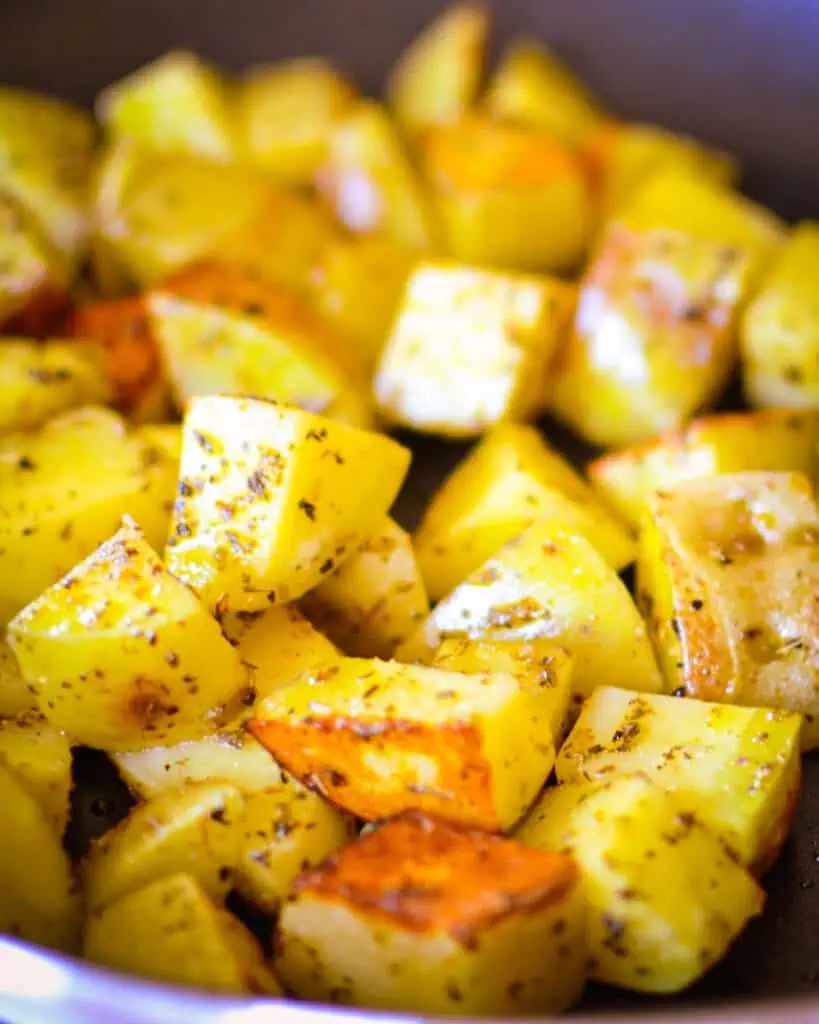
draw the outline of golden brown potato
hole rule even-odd
[[[586,537],[615,570],[623,569],[636,555],[636,546],[620,523],[606,509],[579,474],[556,452],[550,448],[535,428],[516,424],[501,424],[493,428],[473,450],[461,461],[433,496],[415,536],[418,561],[432,600],[440,600],[535,519],[547,519],[557,528]]]
[[[432,189],[434,204],[448,252],[457,259],[476,264],[529,271],[562,272],[576,269],[589,240],[591,229],[591,207],[582,165],[571,152],[542,131],[525,126],[496,121],[479,114],[469,114],[454,124],[430,129],[422,139],[421,162]]]
[[[677,794],[679,804],[697,815],[712,832],[723,837],[746,865],[759,872],[773,864],[787,835],[798,800],[801,770],[799,740],[802,722],[798,714],[754,708],[741,708],[600,686],[588,700],[557,758],[556,772],[559,783],[610,778],[634,772],[646,773],[660,786]]]
[[[62,847],[60,837],[46,812],[24,786],[23,782],[0,761],[0,833],[4,837],[0,847],[0,870],[3,880],[0,890],[0,932],[26,940],[70,952],[75,952],[81,925],[80,907],[74,887],[69,861]]]
[[[819,653],[819,623],[816,616],[816,595],[819,584],[819,514],[809,480],[799,473],[736,473],[684,482],[654,493],[649,500],[638,565],[638,598],[644,610],[669,687],[706,700],[797,711],[806,715],[802,739],[806,748],[819,744],[819,696],[817,692],[817,657]]]
[[[340,342],[300,299],[283,289],[261,281],[248,274],[209,263],[196,264],[170,277],[150,292],[147,301],[151,325],[179,406],[195,395],[236,394],[283,401],[362,426],[371,422],[366,377],[355,357],[348,358]]]
[[[672,795],[641,775],[630,775],[599,786],[563,785],[548,789],[515,837],[522,843],[571,855],[580,865],[586,899],[589,949],[588,971],[591,979],[645,992],[672,993],[688,987],[721,957],[748,921],[762,911],[764,894],[733,853]]]
[[[46,320],[53,310],[59,310],[65,301],[70,276],[63,262],[40,235],[31,219],[11,197],[0,188],[0,325],[5,333],[37,334],[39,330],[25,330],[27,320],[33,310],[38,321],[42,310],[46,313]]]
[[[411,634],[430,612],[429,601],[416,559],[410,536],[387,516],[359,550],[302,599],[302,608],[313,623],[346,653],[354,656],[389,658],[399,644]]]
[[[278,922],[276,967],[287,986],[302,998],[415,1013],[505,1016],[523,1013],[549,1013],[568,1008],[582,993],[585,967],[585,910],[578,870],[569,858],[528,849],[508,839],[450,825],[415,813],[390,822],[344,848],[327,863],[299,878]]]
[[[425,624],[395,652],[398,660],[428,662],[441,640],[452,637],[497,640],[528,640],[545,637],[564,647],[574,657],[573,696],[576,703],[602,684],[617,685],[648,692],[659,692],[663,686],[645,626],[623,582],[584,538],[555,530],[549,520],[535,522],[493,556],[436,606]]]
[[[819,273],[819,223],[805,222],[794,227],[777,261],[763,282],[763,286],[746,311],[742,321],[741,342],[742,367],[745,393],[752,405],[816,408],[819,403],[819,311],[815,297],[815,282]]]
[[[160,743],[202,735],[223,717],[226,705],[247,683],[247,674],[238,656],[194,594],[165,568],[131,520],[121,530],[64,578],[18,614],[9,626],[8,637],[41,713],[49,723],[65,731],[76,742],[110,751],[137,749],[152,741]]]
[[[326,159],[329,136],[336,121],[355,99],[356,90],[329,61],[319,58],[306,57],[253,68],[238,85],[235,100],[236,134],[240,157],[280,181],[290,184],[310,184],[316,172]]]
[[[0,761],[16,775],[43,810],[57,835],[61,838],[68,824],[72,784],[72,768],[71,747],[65,735],[42,721],[37,715],[29,714],[16,719],[0,719]]]
[[[13,651],[6,641],[0,635],[0,716],[11,718],[24,715],[28,712],[35,710],[34,699],[23,677]]]
[[[180,873],[162,878],[91,914],[86,925],[83,953],[88,959],[108,967],[179,985],[188,985],[228,992],[280,996],[282,992],[276,978],[265,963],[261,947],[246,928],[228,912],[212,902],[200,884],[191,875]]]
[[[542,399],[543,382],[569,314],[572,292],[569,286],[556,279],[481,269],[448,262],[423,262],[412,273],[375,376],[375,396],[380,411],[389,421],[421,430],[453,437],[475,436],[499,421],[534,418]]]
[[[248,728],[287,770],[341,807],[367,820],[375,820],[414,808],[446,818],[491,830],[509,827],[520,818],[548,777],[555,756],[547,709],[540,704],[539,695],[510,675],[500,673],[471,675],[376,660],[343,659],[304,674],[297,681],[260,701]]]
[[[817,444],[819,440],[819,412],[771,409],[758,412],[721,414],[696,419],[680,430],[664,434],[642,445],[609,454],[595,460],[586,467],[594,489],[634,528],[638,528],[649,494],[685,480],[751,470],[802,471],[813,480],[817,474]]]
[[[481,4],[469,2],[461,2],[451,7],[438,17],[419,34],[399,58],[388,79],[387,94],[392,111],[402,128],[413,134],[434,124],[452,121],[465,112],[475,101],[480,83],[489,25],[488,13]]]
[[[145,481],[141,494],[139,522],[151,546],[159,553],[163,550],[168,533],[173,509],[177,495],[181,447],[181,426],[177,424],[144,424],[133,429],[131,438],[139,447]]]
[[[166,554],[169,569],[197,592],[211,609],[250,611],[299,598],[357,549],[385,514],[397,494],[409,464],[409,452],[386,436],[361,430],[295,408],[257,400],[214,396],[191,399],[185,419],[180,488]]]

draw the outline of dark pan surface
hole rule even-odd
[[[746,190],[790,219],[819,216],[819,0],[496,0],[497,41],[524,31],[542,36],[571,61],[613,110],[628,118],[651,120],[692,133],[738,153],[747,167]],[[389,64],[414,33],[443,5],[442,0],[0,0],[0,79],[89,102],[100,87],[171,47],[186,46],[232,69],[285,56],[319,52],[335,57],[367,90],[376,91]],[[815,993],[816,1020],[819,1016],[819,757],[805,760],[805,789],[793,833],[780,860],[766,880],[770,900],[764,917],[749,928],[730,955],[695,989],[673,1001],[646,1000],[610,991],[592,991],[585,1005],[589,1012],[644,1010],[653,1018],[663,1007]],[[77,764],[80,786],[73,843],[77,849],[127,807],[127,796],[96,755],[81,755]],[[413,437],[415,464],[398,509],[399,519],[412,526],[439,481],[463,453],[462,446]],[[547,433],[580,460],[588,453],[548,424]],[[790,1021],[792,1013],[784,1007],[777,1020]]]

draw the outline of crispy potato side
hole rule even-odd
[[[645,625],[622,581],[584,538],[554,530],[548,520],[535,522],[493,556],[436,606],[427,621],[395,652],[398,660],[427,662],[443,639],[454,637],[494,640],[516,640],[549,639],[565,648],[574,657],[573,702],[575,706],[601,684],[617,685],[647,692],[659,692],[664,688]]]
[[[152,800],[135,806],[124,819],[92,843],[81,867],[86,903],[90,913],[113,903],[155,881],[182,872],[191,875],[212,898],[219,899],[227,895],[234,882],[239,852],[239,824],[244,812],[244,799],[237,788],[222,782],[201,782],[166,791]]]
[[[76,950],[81,926],[80,904],[76,894],[68,858],[62,847],[60,837],[46,812],[25,787],[22,781],[0,759],[0,833],[4,837],[0,847],[0,870],[3,880],[0,890],[0,932],[72,953]]]
[[[179,499],[176,504],[166,555],[169,569],[200,595],[208,607],[225,611],[250,611],[298,598],[358,549],[393,503],[408,468],[410,452],[386,436],[361,430],[296,408],[250,399],[211,396],[191,399],[185,420]]]
[[[103,90],[97,98],[95,109],[98,118],[110,136],[131,138],[151,148],[189,152],[216,159],[228,160],[235,155],[232,116],[229,108],[226,84],[217,73],[192,53],[175,50],[142,67],[127,77]]]
[[[53,416],[78,406],[105,402],[110,393],[101,361],[93,348],[63,341],[50,341],[44,344],[22,339],[2,338],[0,345],[0,434],[37,428]]]
[[[104,966],[170,983],[238,993],[279,996],[283,993],[274,975],[265,963],[262,950],[255,938],[236,918],[213,902],[199,883],[191,875],[180,873],[162,878],[93,913],[87,921],[83,951],[86,958]]]
[[[576,724],[560,750],[556,764],[558,783],[607,779],[634,772],[647,774],[659,785],[677,794],[679,804],[694,813],[717,835],[721,835],[739,855],[743,864],[758,872],[768,868],[776,858],[787,835],[798,800],[801,771],[799,740],[802,722],[798,714],[759,708],[742,708],[600,686],[586,702]]]
[[[326,158],[329,136],[336,121],[356,98],[356,89],[329,61],[319,58],[305,57],[253,68],[237,85],[235,100],[236,135],[240,158],[287,184],[308,185]]]
[[[14,718],[25,715],[29,712],[35,710],[34,699],[23,677],[13,651],[4,638],[5,630],[1,630],[0,635],[0,717],[7,718]]]
[[[747,399],[755,406],[782,406],[815,408],[819,402],[819,310],[816,303],[814,286],[819,269],[819,224],[804,221],[792,230],[775,264],[763,280],[761,289],[746,310],[742,323],[740,340],[744,389]]]
[[[416,813],[386,823],[298,879],[278,921],[275,965],[286,985],[301,997],[356,1006],[434,1014],[503,1015],[556,1012],[570,1006],[582,992],[585,968],[585,907],[577,868],[569,858],[526,848],[506,838],[456,827]]]
[[[123,527],[70,573],[24,609],[9,625],[8,638],[44,718],[79,743],[110,751],[141,749],[150,740],[160,743],[199,736],[218,723],[228,704],[247,684],[247,674],[238,655],[195,595],[166,569],[133,522],[127,519]]]
[[[68,824],[72,784],[72,763],[70,743],[64,734],[44,723],[35,715],[31,714],[15,719],[0,719],[0,761],[17,776],[45,813],[57,836],[62,837]]]
[[[376,373],[374,388],[378,409],[389,422],[451,437],[474,437],[501,420],[523,420],[535,416],[542,398],[542,384],[568,318],[573,293],[570,286],[554,278],[488,270],[453,263],[432,261],[419,264],[411,275]]]
[[[208,262],[191,266],[165,280],[148,294],[147,303],[151,326],[179,407],[196,395],[221,394],[249,395],[283,401],[363,427],[371,422],[367,381],[362,367],[344,348],[340,341],[303,301],[283,288],[264,283],[249,274]]]
[[[719,414],[695,419],[680,430],[664,434],[642,445],[609,454],[596,459],[587,466],[587,473],[595,490],[634,528],[638,528],[650,493],[687,480],[727,473],[756,470],[803,472],[812,480],[817,478],[817,444],[819,440],[819,412],[782,409],[769,409],[756,412]]]
[[[547,519],[565,532],[583,534],[616,570],[622,569],[636,557],[636,546],[621,524],[613,517],[576,470],[545,442],[535,427],[506,423],[495,426],[453,471],[434,494],[414,538],[423,578],[434,601],[443,597],[536,519]]]
[[[390,73],[386,89],[391,111],[403,129],[412,135],[434,124],[450,122],[465,112],[475,101],[480,83],[489,28],[489,13],[480,3],[462,2],[451,6],[420,32],[401,55]]]
[[[583,891],[586,898],[589,952],[588,969],[590,979],[644,992],[671,993],[687,988],[719,960],[748,921],[762,911],[764,893],[733,853],[672,795],[641,775],[623,776],[603,785],[562,785],[548,789],[515,836],[519,842],[538,848],[558,851],[575,858],[581,870]]]
[[[249,725],[250,731],[287,770],[341,807],[366,820],[375,820],[411,809],[426,811],[451,820],[492,830],[510,827],[526,810],[548,777],[555,757],[547,712],[534,692],[511,675],[500,673],[470,675],[376,660],[342,659],[310,672],[260,702]]]
[[[819,744],[819,697],[817,693],[817,665],[819,634],[815,605],[819,576],[819,513],[809,480],[800,473],[736,473],[681,483],[652,495],[641,539],[638,567],[638,596],[669,685],[695,697],[719,702],[796,711],[806,715],[802,741],[807,749]]]
[[[490,113],[497,117],[529,125],[547,132],[574,149],[580,149],[601,124],[607,123],[605,113],[584,85],[540,40],[522,38],[513,41],[505,51],[487,89],[485,104]]]
[[[578,266],[589,240],[592,224],[590,199],[582,166],[574,154],[547,134],[527,126],[498,121],[473,112],[455,123],[428,129],[421,142],[420,159],[428,181],[448,252],[457,259],[475,264],[534,272],[570,272]]]
[[[301,606],[308,618],[344,652],[353,656],[389,658],[401,642],[406,639],[429,614],[430,604],[409,535],[387,516],[355,554],[348,559],[302,599]]]
[[[66,301],[69,275],[63,262],[40,235],[30,218],[18,204],[0,186],[0,325],[5,333],[35,333],[36,324],[26,323],[31,317],[32,310],[36,315],[42,308],[48,313],[54,308],[60,308]],[[22,331],[27,325],[31,331]]]

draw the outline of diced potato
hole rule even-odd
[[[170,983],[238,993],[281,995],[281,990],[272,972],[265,964],[262,949],[247,929],[227,911],[213,903],[199,883],[190,875],[181,873],[161,878],[92,914],[87,923],[84,942],[84,954],[88,959],[108,967]]]
[[[56,834],[61,837],[65,831],[69,816],[69,804],[72,785],[72,770],[71,747],[65,735],[31,715],[18,719],[0,719],[0,761],[17,776],[45,813]]]
[[[281,400],[352,423],[366,425],[370,419],[365,375],[355,360],[344,359],[340,342],[303,302],[289,292],[241,272],[210,264],[199,264],[175,274],[152,291],[147,299],[151,325],[180,407],[195,395],[234,394]]]
[[[229,159],[235,154],[225,84],[216,72],[192,53],[177,51],[169,53],[105,89],[97,98],[96,113],[106,130],[113,136],[124,136],[156,149],[189,152],[217,159]]]
[[[539,703],[546,716],[550,733],[557,749],[567,733],[571,701],[573,660],[567,652],[550,641],[542,639],[522,640],[485,640],[466,637],[454,637],[443,641],[434,653],[431,665],[447,671],[474,674],[500,672],[514,676],[521,687],[531,690],[538,698]]]
[[[819,274],[819,223],[805,222],[794,228],[771,272],[765,278],[761,290],[747,309],[742,323],[741,350],[745,394],[752,404],[759,406],[817,407],[819,403],[819,307],[815,294],[815,283]]]
[[[302,599],[302,607],[312,622],[346,653],[357,656],[389,658],[399,644],[408,637],[427,616],[430,610],[429,601],[416,559],[410,536],[388,516],[368,538],[357,553],[348,559]]]
[[[536,521],[489,560],[435,607],[426,623],[395,653],[398,660],[427,662],[442,640],[453,637],[494,640],[531,640],[545,637],[565,648],[574,657],[573,690],[575,702],[592,693],[600,685],[605,684],[658,693],[663,687],[646,629],[623,582],[584,538],[557,530],[546,520]]]
[[[34,699],[20,671],[16,656],[1,634],[0,637],[0,716],[12,718],[23,715],[34,710]]]
[[[681,171],[721,185],[734,185],[739,175],[736,159],[725,152],[709,148],[689,137],[671,132],[653,125],[607,122],[599,125],[596,131],[587,137],[583,152],[598,205],[604,214],[610,213],[624,202],[653,175]]]
[[[74,337],[96,344],[103,353],[108,378],[113,389],[115,406],[135,421],[161,420],[167,417],[170,407],[167,384],[163,378],[156,341],[153,335],[145,301],[142,296],[88,303],[77,310],[71,321],[70,332]]]
[[[575,784],[548,788],[516,836],[520,843],[570,854],[580,865],[587,908],[590,979],[646,992],[673,993],[688,987],[718,961],[749,919],[761,912],[765,895],[728,849],[670,794],[641,775],[622,777],[598,788]]]
[[[401,126],[411,134],[435,124],[453,121],[467,110],[475,101],[480,83],[489,25],[488,13],[482,5],[463,1],[451,7],[438,17],[417,36],[399,58],[388,80],[387,93],[392,111]]]
[[[294,60],[252,69],[238,86],[236,100],[237,137],[240,157],[284,183],[309,184],[326,158],[329,136],[336,121],[351,104],[357,91],[328,61],[318,58],[300,58]]]
[[[787,835],[799,795],[801,769],[799,739],[802,723],[799,714],[753,708],[739,708],[668,696],[645,694],[602,686],[587,701],[555,764],[559,783],[610,778],[634,772],[646,773],[660,786],[677,794],[679,803],[700,818],[712,832],[725,838],[745,865],[761,871],[773,863]]]
[[[377,660],[344,659],[304,674],[299,680],[260,701],[248,728],[285,768],[343,808],[367,820],[377,820],[412,808],[491,830],[510,827],[527,809],[550,773],[555,755],[549,721],[537,694],[510,675],[500,673],[474,676]]]
[[[177,494],[182,438],[181,426],[174,424],[150,424],[136,427],[131,435],[134,443],[139,444],[145,481],[142,491],[143,501],[141,505],[140,524],[151,546],[159,553],[163,549],[168,533],[173,509]]]
[[[32,310],[38,310],[44,302],[46,306],[61,305],[64,300],[68,283],[68,275],[65,267],[34,227],[31,221],[9,195],[0,189],[0,324],[5,332],[11,332],[13,325],[9,326],[10,319],[24,317]]]
[[[467,267],[456,264],[424,262],[413,271],[376,374],[375,393],[380,412],[391,421],[421,430],[457,437],[474,436],[501,420],[523,420],[535,416],[542,398],[542,384],[569,314],[572,292],[569,286],[555,279]]]
[[[802,474],[757,472],[725,475],[681,483],[650,496],[638,563],[638,593],[670,689],[677,688],[691,696],[728,703],[801,711],[806,717],[802,740],[806,748],[819,745],[819,694],[817,668],[819,653],[819,623],[816,616],[816,595],[819,584],[819,514],[809,481]]]
[[[84,111],[63,101],[3,85],[0,89],[0,190],[9,194],[34,217],[43,235],[68,264],[74,265],[80,256],[87,240],[89,224],[86,191],[87,180],[91,167],[95,131],[92,118]]]
[[[508,839],[459,828],[414,813],[388,823],[342,849],[332,860],[299,878],[278,922],[276,966],[286,985],[299,996],[321,1001],[425,1014],[507,1015],[554,1012],[567,1008],[581,995],[585,969],[585,909],[577,868],[569,858],[528,849]]]
[[[0,871],[3,881],[0,891],[0,932],[29,941],[71,952],[75,951],[80,929],[80,907],[74,890],[69,861],[62,847],[60,838],[46,812],[11,770],[0,762],[0,833],[4,837],[0,847]]]
[[[417,260],[417,253],[387,237],[375,235],[350,235],[332,240],[325,248],[311,276],[311,299],[318,312],[348,345],[366,368],[371,369],[383,349],[411,270]]]
[[[566,532],[584,535],[617,571],[628,565],[637,554],[634,542],[579,475],[560,455],[549,447],[534,427],[503,423],[490,431],[473,451],[452,472],[433,497],[415,537],[418,561],[432,600],[441,599],[535,519],[546,519]]]
[[[771,409],[758,412],[721,414],[696,419],[678,431],[662,435],[643,445],[604,456],[588,464],[587,471],[593,485],[602,497],[635,528],[639,525],[649,494],[686,480],[749,470],[802,471],[813,480],[817,475],[817,444],[819,440],[819,412]]]
[[[154,799],[133,808],[128,816],[91,844],[82,869],[86,904],[92,913],[162,878],[182,872],[189,873],[214,900],[224,897],[233,885],[239,853],[240,824],[244,811],[244,801],[237,788],[221,782],[202,782],[167,791]]]
[[[356,103],[334,126],[329,137],[329,153],[317,176],[317,186],[340,223],[353,232],[380,232],[403,244],[420,249],[434,248],[435,228],[428,198],[387,112],[374,101],[363,100]]]
[[[52,341],[45,344],[19,339],[1,339],[0,344],[0,434],[37,428],[52,416],[81,405],[104,402],[108,396],[107,381],[98,355],[91,347],[60,341]]]
[[[118,138],[100,147],[88,185],[91,222],[91,235],[89,241],[89,268],[91,280],[99,296],[110,297],[123,297],[137,289],[137,283],[129,267],[125,264],[121,247],[121,238],[128,230],[122,218],[123,200],[132,182],[138,176],[139,168],[150,161],[144,149],[128,138]]]
[[[257,400],[212,396],[191,399],[185,421],[180,486],[167,553],[168,568],[198,593],[209,607],[235,611],[254,610],[296,599],[319,582],[329,563],[336,566],[356,551],[386,513],[397,493],[409,465],[409,452],[386,436],[361,430],[295,408]]]
[[[125,424],[114,412],[90,406],[61,414],[31,433],[19,433],[0,438],[0,623],[6,623],[16,612],[67,573],[118,528],[123,514],[129,513],[151,530],[150,541],[156,543],[157,499],[144,465],[144,446],[127,434]]]
[[[430,129],[423,139],[421,161],[433,191],[434,203],[448,251],[457,259],[482,265],[531,271],[563,272],[575,269],[584,253],[591,232],[591,207],[582,165],[571,152],[539,129],[497,121],[474,113],[451,125]]]
[[[276,913],[284,901],[292,884],[300,873],[316,865],[353,837],[355,830],[350,819],[318,795],[291,781],[258,793],[248,798],[241,826],[240,853],[236,871],[237,887],[244,897],[267,913]]]
[[[530,125],[549,133],[571,148],[580,148],[598,127],[605,122],[604,112],[586,88],[566,66],[538,40],[524,38],[514,41],[505,52],[488,88],[485,102],[490,113],[498,117]]]
[[[23,610],[9,625],[8,637],[44,718],[79,743],[111,751],[139,749],[152,740],[159,743],[196,737],[217,723],[227,704],[246,684],[246,673],[238,656],[194,594],[165,568],[131,520],[68,575]]]

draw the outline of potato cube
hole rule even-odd
[[[520,818],[548,777],[555,757],[549,722],[538,695],[509,674],[498,673],[473,676],[376,660],[344,659],[304,674],[298,681],[260,701],[248,728],[285,768],[340,806],[366,820],[375,820],[413,808],[457,821],[491,830],[507,828]]]
[[[126,817],[92,844],[82,866],[85,898],[89,911],[93,912],[161,878],[184,871],[195,878],[207,893],[216,899],[226,896],[234,883],[239,851],[239,825],[244,812],[244,801],[237,788],[221,782],[200,782],[169,790],[152,800],[135,806]]]
[[[584,253],[591,231],[591,208],[583,168],[575,156],[547,134],[525,126],[497,121],[472,113],[452,125],[430,129],[422,141],[421,161],[433,191],[434,206],[439,218],[447,249],[456,259],[477,264],[528,271],[566,272],[575,269]]]
[[[317,176],[317,187],[339,222],[352,232],[378,232],[408,246],[426,250],[434,247],[436,230],[428,197],[393,125],[385,109],[373,101],[363,100],[356,103],[334,126],[329,137],[329,153]]]
[[[280,400],[362,426],[370,421],[365,374],[355,359],[344,359],[343,346],[304,303],[287,291],[243,273],[213,264],[198,264],[171,277],[151,291],[147,301],[152,329],[180,407],[195,395],[233,394]]]
[[[766,709],[733,707],[688,699],[600,687],[587,701],[555,764],[559,783],[608,778],[637,771],[648,775],[663,788],[676,793],[680,804],[698,815],[710,830],[726,839],[745,865],[761,871],[774,862],[787,835],[799,795],[801,769],[799,739],[802,723],[800,715]]]
[[[28,941],[71,952],[76,950],[81,920],[80,909],[68,858],[62,847],[60,838],[46,812],[17,776],[0,760],[0,833],[4,837],[0,847],[0,871],[3,881],[0,891],[0,932]]]
[[[25,333],[19,320],[44,305],[48,307],[61,305],[65,298],[69,276],[62,262],[39,235],[30,219],[0,186],[0,320],[4,333],[13,333],[16,326],[18,333]]]
[[[34,710],[34,699],[21,673],[14,652],[0,634],[0,717],[16,718]]]
[[[431,598],[438,601],[536,519],[546,519],[567,532],[585,536],[617,571],[633,561],[637,549],[625,530],[600,502],[580,475],[545,442],[534,427],[503,423],[491,430],[440,486],[426,511],[415,538],[418,561]]]
[[[225,706],[246,684],[246,673],[238,656],[194,594],[165,568],[131,520],[70,573],[23,610],[9,625],[8,637],[44,718],[79,743],[109,751],[139,749],[152,740],[159,743],[201,735],[224,714]]]
[[[279,996],[283,994],[272,972],[265,963],[262,949],[247,929],[227,911],[213,903],[201,885],[191,875],[181,873],[161,878],[92,914],[87,922],[83,950],[85,957],[104,966],[170,983],[230,992]]]
[[[313,623],[346,653],[354,656],[389,658],[401,642],[406,639],[429,614],[429,602],[409,535],[387,516],[356,553],[303,598],[302,608]]]
[[[307,57],[253,68],[239,84],[236,97],[237,144],[242,158],[282,182],[295,185],[312,183],[313,177],[326,158],[329,136],[336,121],[351,104],[357,94],[354,88],[327,60]]]
[[[69,820],[69,804],[72,785],[72,768],[71,747],[65,735],[41,721],[34,714],[18,719],[0,719],[0,761],[16,775],[44,811],[56,834],[62,838]]]
[[[583,537],[554,530],[548,520],[537,521],[488,560],[434,608],[427,622],[395,654],[400,661],[428,660],[443,639],[454,637],[494,640],[518,640],[549,639],[565,648],[574,657],[573,694],[576,703],[605,683],[650,692],[661,691],[662,682],[645,626],[623,582]]]
[[[413,271],[375,377],[375,395],[381,413],[393,422],[421,430],[456,437],[477,435],[500,420],[520,420],[535,416],[542,397],[542,385],[568,315],[571,291],[567,285],[555,279],[484,270],[447,263],[425,262]]]
[[[806,748],[819,745],[819,624],[816,617],[816,594],[819,587],[819,514],[809,481],[802,474],[757,472],[725,475],[681,483],[650,496],[638,567],[638,592],[669,686],[693,697],[753,707],[769,707],[800,712],[806,716],[802,739]]]
[[[758,412],[720,414],[695,419],[680,430],[664,434],[642,445],[603,456],[587,465],[587,472],[595,489],[634,529],[638,527],[645,510],[646,501],[651,492],[673,486],[678,482],[726,473],[756,470],[805,472],[812,480],[817,474],[817,444],[819,440],[819,412],[771,409]]]
[[[418,814],[409,814],[379,827],[298,880],[278,922],[276,966],[286,985],[302,998],[414,1013],[504,1016],[525,1013],[552,1013],[569,1007],[580,995],[584,982],[585,910],[577,869],[569,858],[525,848],[506,838],[456,827]]]
[[[189,152],[216,159],[231,159],[235,150],[225,84],[216,72],[191,53],[176,50],[146,65],[122,80],[106,88],[96,99],[96,115],[110,135],[131,138],[151,148]]]
[[[753,405],[815,408],[819,402],[819,310],[815,298],[815,282],[819,273],[819,223],[804,222],[793,229],[776,263],[763,281],[762,288],[748,307],[743,318],[740,341],[745,395]]]
[[[291,407],[256,400],[213,396],[191,399],[185,421],[180,486],[167,552],[168,568],[200,595],[208,607],[237,611],[259,609],[298,598],[359,547],[388,510],[401,485],[409,464],[409,452],[386,436],[368,432]]]
[[[413,134],[435,124],[453,121],[474,103],[479,89],[489,25],[488,13],[482,5],[464,1],[451,7],[438,17],[417,36],[399,58],[390,75],[387,85],[387,94],[393,114],[404,129]]]
[[[531,126],[543,130],[572,148],[579,148],[605,120],[605,113],[583,84],[540,40],[523,38],[513,42],[505,51],[488,87],[485,102],[490,113],[497,117]]]
[[[521,843],[570,855],[580,866],[586,900],[589,951],[588,970],[590,979],[644,992],[673,993],[688,987],[721,958],[748,920],[761,912],[765,896],[750,874],[737,862],[736,856],[672,795],[641,775],[619,777],[602,786],[562,785],[548,789],[515,837]]]
[[[139,522],[148,541],[157,552],[162,551],[167,538],[172,513],[177,494],[182,438],[181,426],[177,424],[150,424],[136,427],[130,437],[139,447],[145,481],[141,494],[142,500],[139,505]]]

